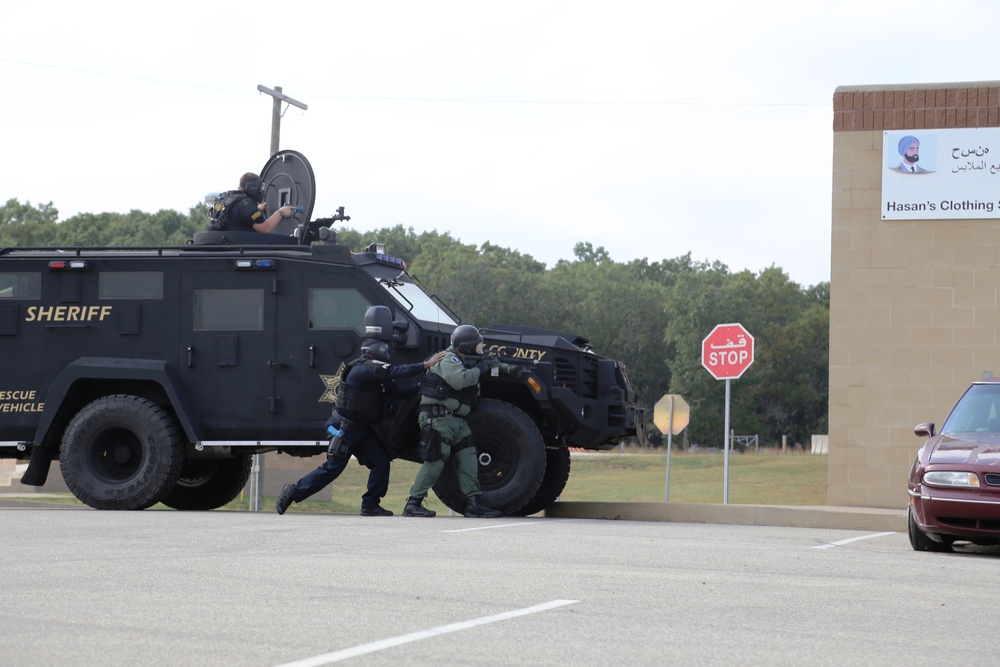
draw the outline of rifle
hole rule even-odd
[[[488,366],[492,377],[496,377],[501,373],[509,375],[516,379],[521,377],[527,369],[544,365],[550,365],[550,362],[505,356],[491,352],[480,355],[476,354],[463,354],[463,363],[468,367],[473,367],[484,361]]]

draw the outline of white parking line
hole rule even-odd
[[[570,519],[552,519],[544,521],[537,521],[513,523],[499,523],[483,526],[468,528],[440,531],[444,533],[454,533],[493,529],[517,526],[534,525],[547,525],[552,523],[570,521]]]
[[[277,667],[317,667],[390,648],[404,644],[517,617],[541,612],[576,603],[578,600],[554,600],[549,602],[530,607],[456,623],[373,642],[281,665]]]
[[[873,534],[856,537],[843,540],[831,543],[817,545],[811,548],[818,549],[826,549],[840,546],[862,540],[875,538],[897,534],[893,532],[883,532],[881,533]]]

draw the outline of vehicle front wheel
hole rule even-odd
[[[221,459],[188,459],[185,463],[174,487],[161,502],[169,507],[179,510],[210,510],[222,507],[238,496],[245,486],[251,472],[252,455],[248,453],[236,453],[233,458]]]
[[[481,399],[476,409],[466,418],[472,431],[472,439],[476,447],[481,491],[483,504],[506,515],[516,514],[535,497],[545,475],[546,465],[546,451],[541,433],[527,414],[512,404],[496,399]],[[436,494],[446,506],[460,513],[464,509],[465,499],[459,486],[457,473],[453,462],[449,461],[434,488]]]
[[[950,544],[938,542],[932,539],[920,529],[916,522],[913,511],[912,506],[909,506],[907,515],[908,529],[908,535],[911,546],[915,551],[942,552],[952,552]]]
[[[555,502],[565,488],[569,477],[571,464],[569,448],[562,446],[554,446],[546,449],[546,466],[543,480],[535,496],[523,507],[515,513],[520,516],[528,516],[543,511]]]
[[[128,395],[113,395],[100,398],[88,404],[73,417],[63,435],[60,450],[60,466],[66,486],[82,502],[94,508],[123,510],[144,509],[160,501],[174,486],[181,469],[183,452],[180,434],[174,419],[161,407],[146,399]]]

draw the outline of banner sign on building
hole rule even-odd
[[[1000,218],[1000,128],[967,129],[887,130],[883,136],[882,211],[882,220],[950,219],[977,219]]]

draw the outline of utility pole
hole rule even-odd
[[[284,95],[280,86],[276,86],[273,90],[262,85],[258,85],[257,90],[273,97],[272,112],[271,143],[270,144],[270,156],[274,156],[279,150],[280,125],[281,113],[281,102],[283,101],[298,107],[304,110],[308,108],[306,104]]]
[[[279,150],[281,103],[286,102],[307,111],[307,105],[283,94],[281,87],[277,86],[272,90],[262,85],[258,85],[257,90],[273,97],[270,151],[269,156],[275,156]],[[250,496],[249,507],[250,511],[261,511],[263,507],[264,489],[264,454],[254,454],[252,463],[250,485]]]

